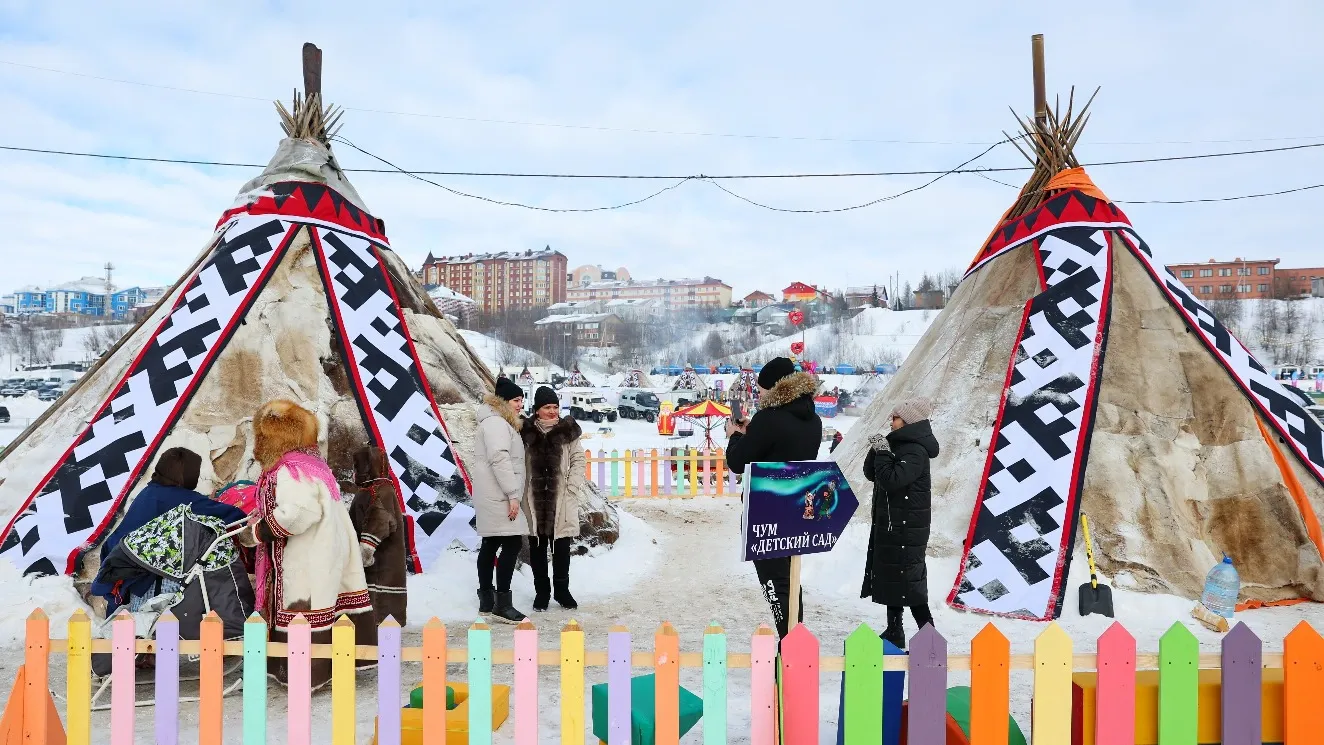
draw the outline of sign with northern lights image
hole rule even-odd
[[[800,461],[780,463],[752,463],[745,481],[742,531],[744,538],[743,561],[779,558],[830,551],[858,507],[858,501],[837,464],[831,461]]]

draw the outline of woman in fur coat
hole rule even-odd
[[[406,581],[407,571],[407,549],[401,504],[383,449],[366,445],[354,454],[356,496],[351,505],[351,517],[357,530],[360,551],[376,624],[390,617],[402,626],[406,625],[407,597]]]
[[[474,441],[474,461],[470,470],[472,489],[472,503],[476,513],[476,529],[482,539],[478,555],[479,611],[501,622],[519,623],[526,617],[513,607],[510,585],[523,543],[523,537],[530,534],[530,525],[523,504],[526,498],[526,470],[524,449],[520,434],[524,392],[518,385],[506,378],[497,380],[495,395],[489,395],[477,410],[478,434]]]
[[[578,606],[569,589],[570,543],[580,533],[578,500],[571,486],[585,479],[585,455],[580,442],[581,428],[571,416],[561,417],[561,406],[556,392],[544,385],[536,391],[534,399],[534,418],[524,420],[522,435],[528,459],[528,504],[533,529],[529,536],[530,560],[535,580],[534,611],[545,611],[549,605],[550,594],[562,608],[574,609]],[[549,582],[547,565],[549,547],[552,555],[552,576]]]
[[[271,641],[285,642],[290,625],[300,613],[312,629],[314,643],[330,643],[331,626],[339,615],[348,615],[355,621],[358,643],[375,644],[375,632],[357,535],[339,491],[337,480],[318,452],[318,423],[313,413],[288,400],[275,400],[261,406],[254,417],[254,457],[263,469],[258,481],[258,509],[252,528],[239,536],[242,544],[261,547],[257,552],[258,608],[268,620]],[[312,660],[312,682],[315,688],[330,680],[330,659]],[[268,671],[281,683],[287,682],[288,669],[284,657],[271,657]]]

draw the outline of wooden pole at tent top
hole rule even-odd
[[[1045,73],[1044,36],[1040,34],[1033,34],[1032,40],[1033,89],[1034,101],[1034,114],[1036,122],[1040,127],[1046,126],[1047,119],[1046,80]]]
[[[306,100],[314,95],[320,96],[322,79],[322,52],[317,46],[310,42],[305,42],[302,48],[302,61],[304,85],[304,93]]]

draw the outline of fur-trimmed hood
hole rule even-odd
[[[776,408],[785,406],[805,396],[813,396],[817,391],[821,382],[813,375],[806,372],[797,372],[778,381],[768,393],[760,397],[758,404],[760,408]]]
[[[508,402],[492,394],[484,396],[483,402],[490,413],[481,406],[476,413],[476,418],[480,422],[492,416],[498,416],[504,419],[516,432],[520,432],[522,428],[521,419],[512,411]]]
[[[545,433],[548,444],[556,446],[564,446],[581,437],[582,430],[578,422],[572,417],[567,416],[562,418]],[[536,422],[536,417],[531,417],[523,420],[521,434],[526,446],[533,444],[542,433]]]

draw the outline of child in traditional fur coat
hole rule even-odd
[[[401,505],[389,468],[385,452],[378,447],[366,446],[354,453],[356,495],[352,503],[350,513],[357,531],[363,566],[377,625],[389,616],[402,626],[406,624],[407,598],[406,580],[407,572],[407,550]]]
[[[258,608],[268,620],[271,641],[286,642],[289,624],[300,614],[311,627],[314,643],[330,643],[331,626],[339,615],[348,615],[356,624],[356,641],[360,644],[375,644],[376,637],[357,535],[341,497],[337,480],[318,451],[318,421],[313,413],[288,400],[274,400],[260,407],[254,417],[254,457],[263,469],[258,481],[258,510],[252,528],[238,536],[242,544],[257,547]],[[312,683],[315,688],[330,680],[330,659],[313,659]],[[281,683],[287,682],[288,668],[284,657],[269,658],[269,672]]]

